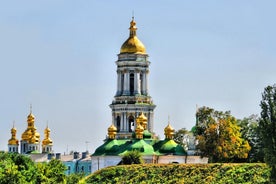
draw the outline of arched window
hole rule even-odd
[[[139,83],[140,81],[140,85],[141,95],[143,91],[144,91],[143,84],[143,75],[144,74],[140,73],[140,79]]]
[[[129,127],[128,125],[129,129],[129,132],[133,132],[134,130],[134,118],[135,117],[131,116],[128,118],[128,123]]]
[[[120,116],[117,116],[116,120],[117,130],[119,133],[120,129],[120,124],[121,126],[120,120]]]
[[[124,74],[122,72],[121,77],[121,87],[120,85],[121,88],[121,92],[125,91],[124,90]]]
[[[134,75],[132,72],[130,75],[130,81],[129,85],[131,85],[129,87],[130,91],[130,95],[133,95],[134,93]]]

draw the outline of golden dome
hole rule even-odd
[[[10,140],[9,138],[8,144],[11,145],[18,145],[19,144],[17,139],[16,138],[16,133],[17,131],[15,127],[13,125],[13,128],[11,130],[11,134],[12,136]]]
[[[35,120],[35,116],[31,113],[30,113],[27,118],[27,122],[29,123],[33,123]]]
[[[134,18],[132,18],[132,21],[130,23],[130,29],[129,27],[130,33],[129,38],[125,41],[121,47],[120,51],[121,55],[123,53],[132,53],[145,54],[146,52],[145,46],[143,44],[138,38],[136,35],[136,29],[137,31],[136,22],[135,23]]]
[[[137,140],[138,139],[142,139],[143,137],[144,128],[141,126],[143,125],[137,124],[137,126],[135,130]]]
[[[30,113],[27,117],[27,121],[28,125],[27,129],[25,130],[21,137],[23,141],[27,141],[27,142],[32,144],[39,143],[40,141],[40,135],[37,131],[36,133],[36,127],[34,125],[35,120],[35,116],[34,116],[31,111]]]
[[[48,125],[44,131],[44,135],[45,137],[43,141],[42,142],[43,147],[44,146],[48,145],[52,145],[53,142],[50,137],[50,128],[49,130]]]
[[[144,130],[148,129],[147,128],[147,120],[148,120],[146,116],[145,116],[143,112],[136,118],[137,125],[138,124],[139,124],[143,126]]]
[[[170,123],[165,127],[164,132],[164,134],[166,138],[171,139],[173,138],[174,134],[174,129],[170,124]]]
[[[115,139],[117,132],[117,128],[112,124],[108,129],[108,135],[109,139]]]

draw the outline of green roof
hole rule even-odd
[[[137,150],[138,151],[143,155],[155,155],[154,149],[152,145],[149,144],[142,139],[141,140],[137,139],[133,141],[132,144],[128,145],[126,148],[120,155],[122,155],[128,152],[129,151]]]
[[[186,155],[186,152],[182,146],[178,144],[172,139],[166,139],[161,141],[160,141],[154,145],[155,151],[158,152],[162,155],[166,154],[181,155]]]

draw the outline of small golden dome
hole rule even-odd
[[[137,126],[135,130],[137,140],[138,139],[142,139],[143,138],[143,134],[144,130],[143,126],[139,124],[137,124]]]
[[[148,120],[146,116],[145,116],[143,112],[136,118],[137,125],[138,124],[139,124],[143,126],[144,130],[148,129],[147,128],[147,120]]]
[[[44,131],[44,137],[45,135],[44,141],[43,139],[42,144],[43,146],[52,145],[53,142],[50,137],[50,133],[51,131],[48,127],[48,125]]]
[[[31,113],[30,113],[27,118],[27,122],[30,123],[34,123],[35,119],[35,116]]]
[[[170,125],[170,123],[165,127],[164,132],[164,134],[166,138],[171,139],[172,139],[174,135],[174,130],[175,132],[174,128]]]
[[[109,139],[115,139],[115,137],[117,133],[117,128],[112,124],[108,129],[108,135]]]
[[[137,31],[136,22],[135,23],[134,18],[132,18],[132,21],[130,23],[130,29],[129,27],[130,33],[129,38],[125,41],[121,47],[120,51],[121,55],[123,53],[132,53],[145,54],[146,52],[145,46],[143,44],[138,38],[136,35],[136,29]]]
[[[117,128],[112,124],[108,129],[108,132],[117,132]]]
[[[12,135],[10,140],[9,138],[8,144],[11,145],[18,145],[19,143],[18,144],[18,139],[16,139],[16,133],[17,131],[15,127],[13,125],[13,128],[11,130],[11,135]]]

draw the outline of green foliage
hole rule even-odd
[[[261,112],[260,127],[263,144],[265,156],[265,162],[272,167],[271,180],[274,183],[276,183],[276,85],[272,86],[267,86],[264,90],[263,94],[262,95],[261,107],[262,111]]]
[[[28,156],[20,154],[14,153],[5,153],[1,152],[0,155],[0,183],[6,184],[25,183],[29,183],[33,184],[40,183],[46,184],[55,183],[65,183],[65,172],[64,174],[66,168],[61,161],[53,159],[48,163],[39,163],[35,164]]]
[[[175,132],[174,139],[175,142],[180,145],[185,149],[183,150],[187,150],[188,145],[186,145],[188,144],[184,142],[185,135],[186,135],[190,132],[184,128],[182,128]]]
[[[265,164],[139,164],[135,165],[128,165],[111,167],[105,168],[94,173],[86,178],[86,183],[100,183],[104,184],[111,183],[117,184],[115,183],[126,183],[130,184],[135,183],[165,183],[172,184],[177,183],[192,184],[196,183],[209,184],[222,184],[226,183],[230,184],[243,183],[253,183],[251,184],[267,183],[269,179],[270,171],[269,167]]]
[[[240,128],[237,123],[237,120],[231,115],[229,111],[225,112],[216,111],[213,109],[206,107],[202,107],[197,110],[196,136],[198,143],[197,148],[199,149],[202,156],[209,156],[209,162],[237,162],[241,159],[247,158],[250,150],[250,146],[247,140],[243,139],[241,136]]]
[[[243,161],[250,162],[264,162],[264,156],[263,147],[261,139],[260,131],[259,120],[257,115],[252,115],[250,116],[245,118],[241,120],[238,120],[238,124],[241,128],[241,132],[242,138],[243,138],[248,141],[249,145],[250,145],[251,149],[249,153],[248,159],[247,159]]]
[[[83,173],[73,173],[69,175],[66,177],[66,184],[77,184],[78,183],[84,178],[85,174]]]
[[[2,153],[4,152],[0,153],[0,183],[35,183],[36,179],[38,175],[36,171],[36,167],[32,160],[30,158],[20,154],[13,153],[7,154],[9,153]]]
[[[125,165],[136,164],[140,164],[144,162],[142,158],[142,156],[140,152],[136,150],[132,151],[130,151],[125,154],[122,158],[122,164]]]

